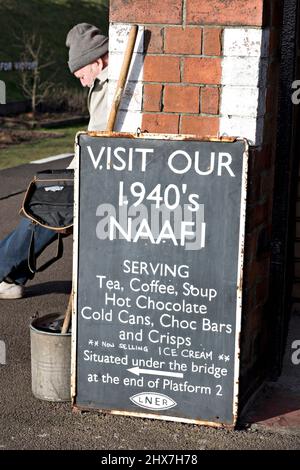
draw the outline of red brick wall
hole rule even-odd
[[[242,402],[268,373],[266,361],[268,349],[268,322],[272,322],[272,318],[267,308],[269,281],[270,252],[266,245],[261,249],[262,241],[267,239],[271,229],[273,178],[275,156],[276,108],[278,81],[278,50],[280,34],[281,4],[278,0],[168,0],[161,2],[154,0],[136,0],[132,2],[125,0],[110,0],[110,22],[135,23],[144,25],[146,30],[144,73],[143,81],[142,128],[150,132],[169,133],[189,133],[201,136],[217,135],[219,130],[221,85],[222,44],[223,30],[228,26],[251,27],[269,26],[270,34],[268,80],[263,142],[261,146],[250,150],[248,188],[243,303],[241,354],[240,399]]]
[[[221,43],[222,27],[205,27],[206,24],[210,25],[212,21],[206,21],[210,8],[206,1],[176,0],[168,0],[164,2],[137,0],[133,2],[122,0],[111,0],[110,5],[110,21],[115,22],[143,23],[146,28],[146,37],[151,39],[146,45],[147,53],[144,65],[144,83],[143,116],[142,128],[150,132],[187,133],[194,133],[200,136],[217,135],[219,128],[219,88],[221,80]],[[231,15],[234,24],[234,1],[230,10],[219,7],[224,1],[214,2],[212,7],[215,12],[215,17],[213,21],[214,25],[224,24],[226,18]],[[243,14],[252,9],[254,1],[245,1],[242,10]],[[262,11],[258,8],[255,17],[257,22]],[[199,16],[200,11],[204,12],[202,20]],[[224,10],[228,11],[224,17]]]

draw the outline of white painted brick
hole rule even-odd
[[[124,53],[127,43],[129,33],[132,25],[128,24],[118,23],[111,23],[109,30],[109,47],[110,53],[115,52]],[[134,48],[134,52],[143,54],[144,48],[144,26],[139,26],[138,32]]]
[[[259,57],[250,57],[246,58],[240,57],[225,57],[222,61],[222,85],[248,86],[253,87],[259,86],[261,87],[265,86],[266,80],[268,63],[267,59],[259,59]]]
[[[241,28],[225,28],[223,35],[223,55],[225,56],[264,57],[268,57],[269,45],[269,29]]]
[[[119,109],[122,110],[137,111],[141,111],[142,105],[142,82],[128,82],[126,85],[121,101]],[[111,106],[116,89],[117,81],[110,81],[108,89],[108,102]]]
[[[141,127],[142,119],[142,114],[137,112],[132,112],[120,111],[118,114],[116,123],[115,128],[116,131],[129,132],[136,133],[137,129]]]
[[[224,136],[241,137],[248,139],[250,145],[259,146],[263,143],[263,130],[264,120],[262,117],[257,119],[256,118],[238,117],[230,117],[221,117],[219,130],[220,136]]]
[[[128,78],[129,81],[142,81],[143,75],[143,65],[144,57],[143,55],[134,53],[132,57],[131,65],[129,69]],[[109,80],[118,80],[123,62],[124,57],[123,54],[115,53],[110,53],[109,58],[109,65],[108,76]]]
[[[255,117],[264,115],[265,111],[265,101],[266,93],[265,88],[261,89],[259,88],[226,86],[222,88],[221,99],[220,114],[227,116],[240,116]]]
[[[222,82],[223,86],[221,96],[220,115],[220,135],[237,136],[247,138],[251,145],[262,145],[266,94],[266,86],[268,62],[269,31],[265,30],[250,28],[225,28],[223,38]]]

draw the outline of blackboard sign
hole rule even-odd
[[[94,136],[81,133],[78,137],[77,202],[77,215],[75,252],[76,330],[75,378],[76,386],[74,401],[77,407],[196,423],[234,424],[237,406],[238,358],[238,337],[240,330],[241,297],[247,158],[246,141],[203,141],[114,134]]]

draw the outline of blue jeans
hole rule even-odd
[[[17,284],[24,285],[28,279],[32,279],[35,275],[28,269],[28,251],[33,229],[35,232],[35,246],[34,244],[36,258],[50,244],[58,237],[55,231],[44,228],[38,225],[33,225],[28,219],[22,218],[16,229],[0,242],[0,283],[7,276]]]

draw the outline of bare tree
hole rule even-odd
[[[22,51],[20,57],[21,61],[19,63],[19,70],[21,78],[21,88],[25,96],[30,99],[33,116],[35,115],[37,107],[47,96],[54,87],[53,79],[55,74],[51,77],[47,79],[43,79],[42,71],[55,63],[50,55],[46,60],[46,54],[44,51],[42,39],[34,33],[27,33],[23,32],[22,37],[18,37],[22,44]]]

